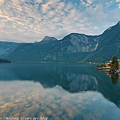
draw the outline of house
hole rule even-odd
[[[120,70],[120,59],[118,59],[119,68]]]
[[[112,61],[109,61],[108,64],[107,62],[105,66],[108,68],[110,68],[111,64]],[[120,59],[118,59],[119,68],[120,70]]]
[[[108,62],[108,64],[107,62],[105,66],[108,68],[110,68],[111,64],[111,61]]]

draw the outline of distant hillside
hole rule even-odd
[[[98,42],[97,40],[97,36],[89,36],[81,34],[75,33],[73,33],[65,37],[61,40],[57,40],[56,38],[50,37],[46,37],[40,42],[34,43],[30,43],[24,44],[18,47],[12,52],[10,54],[8,57],[10,60],[20,62],[35,62],[44,63],[48,63],[55,62],[53,63],[59,62],[60,63],[73,62],[71,63],[78,61],[82,59],[88,55],[88,52],[91,52],[97,49]]]
[[[90,53],[85,59],[85,61],[91,61],[100,62],[98,61],[102,62],[105,62],[111,59],[113,55],[115,55],[119,57],[120,59],[120,23],[119,21],[116,25],[109,28],[101,35],[98,37],[99,43],[99,44],[96,50]]]
[[[109,28],[103,32],[103,34],[96,36],[89,36],[84,34],[72,33],[66,36],[63,39],[59,40],[55,39],[57,38],[47,36],[40,42],[32,43],[28,43],[20,45],[12,50],[6,58],[10,59],[12,61],[17,62],[44,63],[78,63],[97,62],[103,62],[107,61],[114,55],[120,57],[120,23],[119,21],[116,25]]]
[[[0,57],[4,57],[7,56],[21,44],[21,43],[10,42],[6,42],[0,41]]]

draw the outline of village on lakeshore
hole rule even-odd
[[[97,68],[98,70],[102,70],[107,71],[113,73],[120,73],[120,59],[119,59],[115,56],[113,56],[111,60],[108,62],[104,64],[98,65]]]

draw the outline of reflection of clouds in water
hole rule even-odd
[[[61,88],[62,87],[56,86],[55,88],[49,89],[44,89],[39,83],[27,82],[29,81],[23,82],[17,81],[11,82],[7,81],[9,82],[0,82],[0,111],[0,116],[4,117],[9,116],[14,117],[12,116],[18,117],[16,116],[23,117],[28,116],[32,117],[36,116],[40,117],[41,116],[48,116],[50,120],[51,118],[52,120],[56,119],[59,120],[64,119],[64,120],[68,119],[72,119],[76,118],[76,120],[83,119],[87,120],[91,119],[95,119],[100,120],[101,118],[105,119],[112,119],[117,120],[118,117],[120,120],[120,110],[113,104],[109,102],[105,99],[103,97],[100,93],[94,92],[85,92],[81,93],[71,94]]]

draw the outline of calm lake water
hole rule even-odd
[[[120,120],[120,81],[118,77],[114,76],[113,75],[112,80],[106,73],[96,70],[96,65],[56,65],[26,64],[0,64],[0,120],[5,120],[3,119],[12,120]]]

